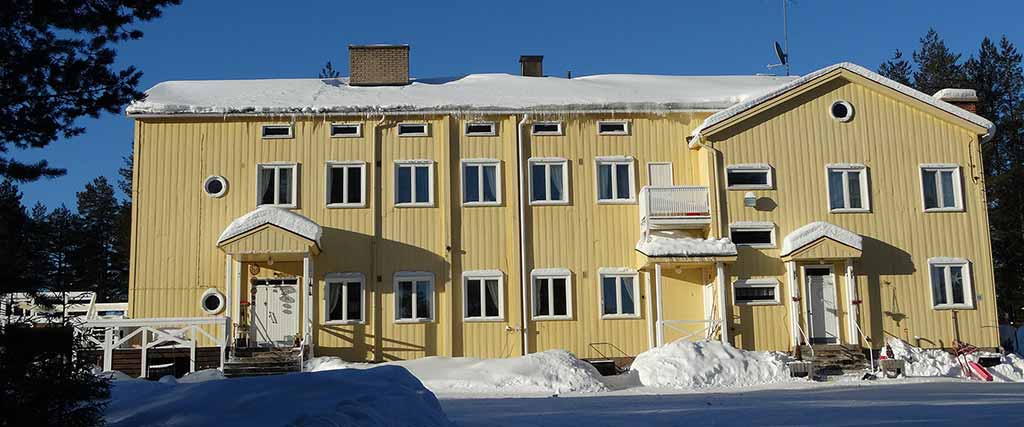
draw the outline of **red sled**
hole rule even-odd
[[[993,381],[993,376],[984,367],[977,363],[972,361],[968,361],[967,363],[970,368],[977,377],[985,381]]]

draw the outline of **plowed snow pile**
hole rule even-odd
[[[896,359],[906,360],[905,374],[910,377],[962,377],[961,367],[952,354],[940,349],[924,349],[913,346],[899,339],[890,339],[889,344],[892,348]],[[976,361],[980,355],[1000,356],[1002,364],[986,368],[993,376],[996,381],[1015,382],[1024,382],[1024,359],[1015,354],[1001,356],[997,354],[982,354],[976,353],[968,356],[969,360]]]
[[[791,381],[786,363],[791,360],[786,354],[775,352],[747,351],[717,342],[698,342],[676,341],[640,354],[632,364],[632,370],[638,371],[641,383],[646,386],[668,388],[689,388],[732,387]]]
[[[307,370],[316,371],[339,369],[367,369],[390,365],[405,367],[433,392],[441,394],[480,393],[494,393],[504,395],[530,393],[596,392],[607,390],[597,370],[589,364],[576,358],[573,354],[563,350],[551,350],[525,356],[505,359],[482,359],[462,357],[455,358],[439,356],[403,361],[374,364],[349,363],[333,357],[318,357],[307,362]]]

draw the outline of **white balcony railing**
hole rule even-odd
[[[645,231],[661,226],[687,226],[693,224],[701,225],[710,223],[709,191],[707,186],[675,186],[653,187],[648,186],[641,189],[640,196],[640,222]]]
[[[75,327],[81,333],[85,334],[86,339],[98,346],[103,353],[103,368],[106,372],[112,369],[113,353],[115,349],[127,349],[140,350],[140,358],[142,377],[148,376],[147,353],[150,349],[169,346],[190,349],[190,372],[196,371],[196,352],[198,342],[204,337],[212,344],[220,348],[220,364],[222,369],[226,356],[226,349],[230,345],[231,317],[200,317],[198,318],[156,318],[134,319],[104,319],[88,321]],[[204,326],[213,330],[208,332]]]

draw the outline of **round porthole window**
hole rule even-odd
[[[227,192],[228,184],[225,178],[221,176],[210,176],[204,181],[203,188],[204,192],[210,197],[217,198],[221,197]]]
[[[219,290],[212,288],[205,291],[200,300],[202,310],[209,314],[218,314],[224,310],[225,302],[225,298],[223,294],[221,294]]]
[[[853,116],[854,112],[852,105],[845,101],[836,101],[831,105],[830,112],[831,116],[835,119],[841,122],[847,122],[851,120]]]

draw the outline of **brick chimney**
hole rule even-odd
[[[521,55],[519,61],[521,65],[521,75],[529,77],[543,77],[543,56],[537,55]]]
[[[375,45],[349,45],[350,65],[350,76],[349,85],[354,86],[393,86],[409,84],[409,45],[400,45],[379,44]]]
[[[976,114],[978,98],[975,90],[971,89],[945,88],[940,90],[933,95],[933,97],[949,103]]]

